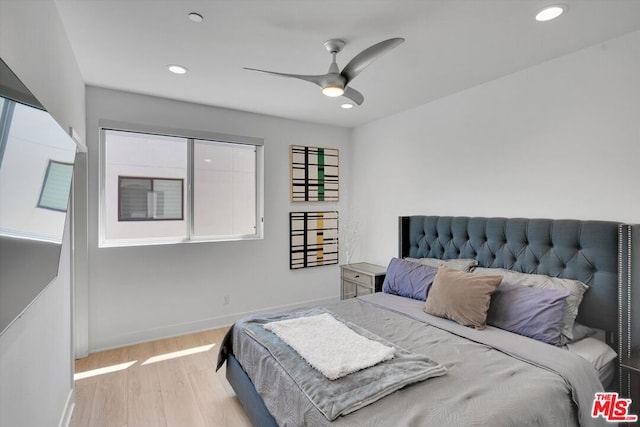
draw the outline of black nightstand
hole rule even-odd
[[[353,298],[362,295],[381,291],[386,273],[386,267],[363,262],[361,263],[346,264],[341,266],[341,299]]]
[[[630,413],[638,415],[640,412],[640,352],[632,352],[630,357],[623,357],[621,363],[622,372],[623,378],[622,377],[623,384],[628,381],[629,387],[629,396],[624,396],[632,399]]]
[[[627,369],[636,373],[640,373],[640,353],[637,353],[633,352],[630,358],[624,357],[622,358],[621,367],[625,369]]]

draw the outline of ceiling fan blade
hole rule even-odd
[[[351,100],[357,104],[357,105],[361,105],[363,103],[364,99],[363,95],[358,91],[350,87],[347,87],[344,92],[343,96]]]
[[[356,55],[344,68],[340,74],[346,79],[346,84],[353,80],[359,73],[374,61],[378,57],[402,43],[406,39],[402,38],[392,38],[373,45]]]
[[[286,77],[294,78],[304,80],[315,84],[321,87],[323,87],[327,77],[326,75],[303,75],[282,73],[276,72],[257,69],[253,68],[243,67],[243,69],[265,73]]]

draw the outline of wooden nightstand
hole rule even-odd
[[[378,265],[363,262],[357,263],[341,265],[341,299],[353,298],[365,294],[381,291],[386,272],[386,268]]]

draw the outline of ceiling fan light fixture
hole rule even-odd
[[[344,93],[344,89],[338,86],[327,86],[322,89],[322,93],[327,96],[330,97],[335,97],[342,96]]]
[[[187,68],[180,65],[174,64],[169,64],[167,67],[169,71],[175,74],[183,74],[187,73],[188,69]]]
[[[196,12],[192,12],[188,14],[189,21],[190,20],[197,23],[202,22],[204,18],[203,17],[202,15]]]
[[[563,14],[566,10],[566,6],[562,5],[553,5],[544,8],[537,13],[535,19],[540,22],[544,22],[552,20],[558,17]]]

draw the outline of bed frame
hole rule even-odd
[[[616,222],[542,219],[429,216],[405,216],[399,218],[399,257],[452,259],[457,258],[476,258],[481,267],[504,268],[525,273],[545,274],[550,276],[580,280],[590,286],[583,299],[577,320],[584,325],[605,330],[608,342],[621,356],[630,350],[623,348],[623,342],[630,342],[631,325],[622,323],[622,310],[629,305],[630,273],[631,227]],[[226,371],[227,378],[255,426],[278,426],[247,375],[233,355],[229,355]],[[618,374],[620,389],[625,390],[620,370]]]

